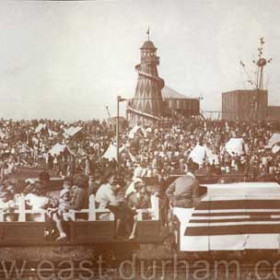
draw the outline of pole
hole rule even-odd
[[[117,98],[117,115],[116,132],[116,151],[117,167],[117,172],[119,175],[119,103],[121,98],[119,95]]]

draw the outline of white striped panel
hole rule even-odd
[[[180,251],[193,252],[222,251],[241,251],[247,249],[265,249],[269,250],[273,249],[278,250],[280,247],[280,234],[246,234],[214,236],[185,236],[181,234],[180,238]]]
[[[214,210],[210,209],[206,210],[194,210],[193,213],[203,214],[204,213],[208,213],[206,214],[213,213],[237,213],[244,212],[242,213],[251,212],[280,212],[280,200],[279,203],[279,209],[220,209]]]
[[[248,222],[250,221],[246,221],[242,222],[231,222],[213,223],[188,223],[188,227],[199,227],[203,226],[206,227],[223,226],[230,226],[247,225],[275,225],[279,224],[280,226],[280,221],[256,221]]]
[[[270,215],[269,217],[261,216],[255,216],[247,215],[239,214],[241,215],[224,216],[192,216],[191,220],[206,220],[225,219],[225,220],[229,219],[233,219],[248,218],[246,219],[253,218],[262,218],[260,217],[267,218],[280,218],[280,215]]]
[[[227,195],[219,196],[205,196],[202,200],[203,202],[212,201],[212,202],[219,201],[234,201],[239,200],[237,201],[242,201],[246,202],[246,200],[279,200],[280,203],[280,199],[279,198],[277,199],[278,194],[273,196],[274,195],[254,195],[238,196],[230,195],[230,193],[227,197]]]

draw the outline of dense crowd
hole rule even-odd
[[[261,123],[255,124],[251,123],[182,119],[171,124],[162,123],[146,126],[139,125],[133,132],[128,128],[123,128],[120,134],[120,168],[124,173],[133,172],[136,177],[169,175],[176,173],[184,173],[189,163],[197,164],[198,174],[204,174],[243,173],[254,177],[267,174],[278,174],[280,170],[280,157],[278,153],[272,151],[271,147],[267,147],[269,140],[275,131],[275,125],[268,123]],[[107,167],[116,165],[116,156],[112,155],[107,158],[103,156],[110,144],[115,142],[114,128],[106,122],[95,121],[69,123],[48,120],[18,121],[19,122],[0,120],[0,131],[1,177],[5,176],[20,166],[28,166],[46,168],[53,171],[58,175],[68,176],[79,173],[87,175],[100,175]],[[232,138],[242,138],[244,142],[244,152],[233,154],[226,151],[225,145]],[[190,156],[193,149],[198,145],[205,147],[215,156],[211,158],[206,155],[202,162],[195,162]],[[81,128],[76,135],[65,135],[66,130],[72,128]],[[62,145],[65,149],[49,152],[56,144]]]
[[[119,141],[120,146],[119,163],[117,168],[115,129],[114,123],[101,122],[96,120],[87,122],[66,123],[61,121],[38,120],[30,121],[0,121],[1,180],[0,193],[0,201],[2,212],[11,214],[5,216],[6,222],[18,219],[17,215],[13,214],[13,209],[18,209],[18,198],[25,196],[26,207],[35,210],[46,209],[50,220],[54,221],[59,233],[58,239],[66,237],[61,222],[76,219],[69,211],[88,208],[90,195],[94,193],[97,209],[107,209],[110,201],[110,210],[119,221],[130,220],[133,225],[130,234],[130,238],[135,238],[136,218],[137,209],[150,208],[150,196],[157,191],[160,197],[164,196],[168,180],[171,174],[184,174],[191,169],[197,177],[206,177],[217,176],[221,179],[229,175],[241,175],[251,181],[262,180],[277,180],[280,175],[280,154],[276,140],[271,146],[270,140],[277,130],[277,124],[267,123],[255,123],[212,121],[197,119],[181,119],[171,124],[167,122],[144,126],[139,124],[133,128],[122,126]],[[14,179],[22,167],[40,168],[44,170],[41,175],[39,182],[25,182]],[[59,193],[55,196],[50,195],[48,186],[49,174],[60,175],[64,180],[63,186]],[[228,150],[227,143],[232,139],[241,139],[242,146]],[[106,219],[109,215],[106,211],[97,218]],[[198,157],[194,152],[199,150]],[[147,218],[152,213],[146,213]]]

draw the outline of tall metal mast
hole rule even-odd
[[[260,46],[258,49],[258,59],[257,61],[253,60],[253,63],[257,65],[257,78],[256,85],[257,85],[256,89],[259,90],[264,90],[264,67],[269,63],[271,63],[272,59],[273,58],[267,59],[266,60],[263,56],[263,50],[265,42],[263,37],[261,38],[260,39]]]
[[[257,117],[258,112],[260,96],[260,91],[265,89],[264,88],[264,67],[269,63],[271,63],[272,59],[272,58],[268,59],[264,58],[263,55],[264,46],[265,42],[263,37],[261,38],[260,39],[260,46],[258,49],[258,58],[259,59],[251,61],[257,66],[256,77],[256,81],[250,78],[250,76],[246,70],[245,64],[241,61],[240,62],[246,74],[248,79],[248,83],[249,83],[256,89],[256,93],[255,93],[253,98],[249,116],[255,121],[256,121],[258,116]]]

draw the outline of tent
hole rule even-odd
[[[270,139],[269,139],[267,147],[270,148],[271,148],[276,144],[280,143],[280,133],[274,133]]]
[[[58,134],[58,133],[49,129],[48,130],[49,136],[57,136]]]
[[[36,133],[40,133],[41,131],[42,130],[47,128],[47,125],[42,123],[41,123],[36,127],[35,132]]]
[[[49,152],[52,156],[61,154],[62,153],[66,151],[67,150],[70,154],[75,155],[73,151],[72,152],[68,146],[64,144],[57,143],[49,150],[48,154]]]
[[[226,143],[225,148],[226,152],[227,152],[231,155],[240,155],[245,154],[244,141],[242,138],[232,138]]]
[[[117,150],[115,145],[111,143],[104,154],[103,154],[102,158],[105,158],[109,160],[109,161],[116,160],[117,160]],[[136,160],[134,156],[129,152],[125,146],[124,146],[119,149],[119,153],[121,153],[125,151],[127,152],[131,160],[132,161],[134,162]]]
[[[210,163],[212,164],[214,160],[215,165],[219,163],[218,155],[214,154],[206,145],[202,146],[198,144],[197,144],[193,150],[191,152],[189,156],[189,160],[191,158],[193,161],[194,162],[200,165],[202,164],[204,160],[206,160]]]
[[[58,133],[49,129],[46,124],[41,123],[36,127],[35,132],[36,133],[40,133],[43,129],[47,129],[49,136],[56,136]]]
[[[129,135],[128,135],[130,139],[132,139],[138,134],[140,134],[144,136],[145,138],[147,135],[146,130],[141,126],[135,125],[137,126],[135,126],[130,130]]]
[[[72,137],[78,133],[82,130],[82,127],[76,126],[78,127],[74,127],[72,126],[70,127],[64,131],[64,134],[63,134],[65,138],[69,138]]]
[[[273,146],[271,150],[273,151],[271,152],[275,154],[278,153],[280,150],[280,146],[276,144],[276,145]]]

